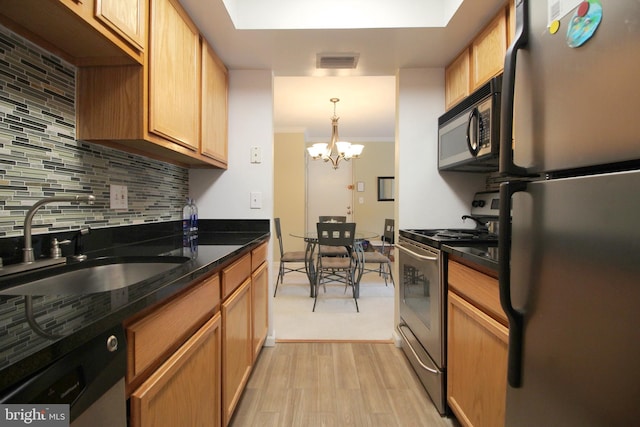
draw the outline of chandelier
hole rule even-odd
[[[353,144],[339,140],[338,129],[338,122],[339,118],[336,114],[336,104],[340,100],[337,98],[331,98],[330,100],[334,105],[334,112],[331,118],[332,124],[331,144],[323,143],[317,143],[307,148],[309,155],[315,160],[321,159],[326,162],[331,161],[334,169],[338,168],[339,161],[343,159],[347,161],[353,158],[358,158],[363,150],[364,146],[360,144]]]

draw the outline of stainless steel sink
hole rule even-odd
[[[21,276],[14,285],[6,287],[0,291],[0,295],[76,295],[96,293],[114,290],[130,286],[149,279],[158,278],[168,274],[175,268],[190,260],[188,257],[170,256],[144,257],[140,256],[132,257],[115,257],[99,258],[82,262],[49,269]]]

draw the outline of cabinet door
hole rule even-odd
[[[95,17],[109,27],[139,50],[144,50],[144,40],[146,28],[145,22],[146,10],[146,0],[95,0]]]
[[[249,376],[252,367],[253,355],[252,322],[251,307],[251,278],[249,277],[222,305],[222,340],[223,356],[222,361],[223,369],[222,373],[223,385],[222,395],[223,425],[227,425],[240,398]]]
[[[469,95],[470,80],[469,73],[469,49],[467,48],[445,69],[445,106],[447,110]]]
[[[226,68],[206,41],[202,38],[202,89],[201,150],[202,154],[227,164],[228,134],[228,73]]]
[[[131,411],[130,425],[133,427],[220,426],[221,414],[220,402],[221,372],[221,317],[219,312],[200,329],[146,381],[130,397]]]
[[[268,300],[269,296],[268,285],[268,271],[267,264],[265,261],[252,275],[252,298],[253,320],[253,337],[254,361],[259,354],[268,332]]]
[[[199,85],[200,65],[200,53],[199,32],[177,0],[152,0],[151,5],[152,17],[151,21],[149,63],[149,131],[196,151],[199,149],[199,129],[200,89]]]
[[[507,46],[507,26],[506,9],[503,8],[483,31],[474,40],[471,46],[472,74],[471,90],[474,90],[494,76],[500,73],[504,67],[504,62]]]
[[[457,418],[463,426],[488,427],[504,425],[505,413],[508,329],[453,292],[448,292],[448,361],[447,400]]]

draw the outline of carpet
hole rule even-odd
[[[339,283],[328,283],[326,293],[321,287],[315,312],[312,311],[314,299],[309,296],[309,283],[305,273],[293,272],[285,275],[283,284],[279,284],[273,306],[274,310],[274,330],[276,341],[392,341],[394,320],[394,295],[395,289],[391,283],[385,286],[384,279],[375,273],[364,274],[360,284],[360,296],[357,303],[361,312],[357,311],[350,289],[344,292],[345,286]],[[277,262],[273,270],[277,279]]]

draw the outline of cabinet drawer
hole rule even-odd
[[[131,394],[130,427],[194,426],[198,425],[215,427],[220,426],[221,414],[220,388],[221,384],[221,355],[220,351],[221,329],[221,315],[218,313],[201,328],[145,381],[142,385]]]
[[[252,261],[251,270],[254,271],[267,259],[267,254],[268,246],[266,242],[251,251],[251,259]]]
[[[127,385],[131,383],[149,368],[157,364],[172,351],[181,345],[185,338],[190,335],[202,325],[215,311],[220,301],[220,281],[218,275],[214,275],[195,286],[190,290],[160,307],[150,314],[126,327],[126,332],[128,344]]]
[[[498,280],[494,278],[455,261],[449,261],[448,266],[448,283],[450,288],[454,290],[460,295],[477,306],[504,325],[509,325],[506,316],[500,304],[499,293]]]
[[[222,300],[226,299],[245,280],[251,275],[251,253],[248,253],[229,266],[223,269],[222,278]]]

